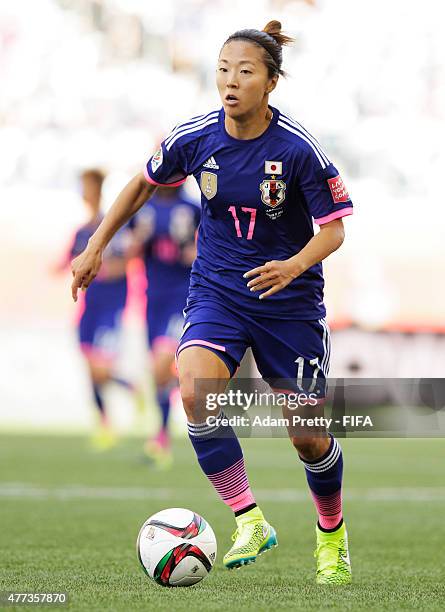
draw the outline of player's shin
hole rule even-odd
[[[337,440],[330,433],[330,442],[328,450],[320,457],[315,460],[308,461],[300,455],[300,458],[304,465],[308,484],[318,513],[318,522],[319,526],[322,531],[333,531],[340,527],[342,522],[342,490],[343,460],[341,447]]]
[[[106,423],[106,417],[105,408],[102,391],[102,385],[94,383],[92,385],[95,404],[96,407],[100,416],[101,422]]]
[[[174,385],[170,384],[164,385],[158,385],[156,390],[156,394],[157,402],[159,406],[161,414],[161,429],[167,432],[167,427],[169,416],[171,404],[170,396]]]
[[[256,503],[250,488],[241,447],[234,431],[230,425],[219,424],[224,415],[221,411],[219,416],[209,424],[205,422],[196,424],[188,422],[188,430],[189,436],[196,453],[199,464],[221,498],[237,515],[241,514],[255,507]]]
[[[276,531],[266,521],[251,492],[240,445],[235,433],[230,425],[220,424],[225,415],[221,412],[216,419],[212,419],[211,423],[188,423],[189,435],[196,452],[200,464],[204,472],[222,499],[235,513],[237,528],[232,537],[233,544],[228,552],[224,555],[223,562],[226,567],[230,569],[254,562],[259,555],[277,545]]]

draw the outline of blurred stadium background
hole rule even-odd
[[[70,278],[55,278],[50,269],[65,248],[74,228],[85,218],[79,195],[78,172],[91,165],[106,168],[105,205],[109,205],[126,180],[141,168],[159,138],[180,120],[219,106],[214,80],[214,66],[220,47],[229,33],[243,27],[262,27],[271,18],[278,18],[297,43],[285,52],[285,68],[291,76],[282,80],[271,102],[291,114],[317,135],[341,170],[356,207],[356,216],[346,219],[347,239],[343,247],[325,263],[330,324],[335,331],[332,375],[376,377],[443,376],[445,341],[443,266],[445,251],[444,241],[443,168],[445,164],[445,51],[440,2],[325,0],[257,0],[255,5],[228,0],[164,0],[158,3],[129,0],[15,0],[0,5],[0,221],[1,225],[0,258],[3,297],[0,303],[0,369],[2,381],[0,429],[83,430],[89,428],[93,419],[87,382],[72,325],[76,312],[69,293]],[[135,304],[128,311],[122,368],[134,379],[148,378],[142,315]],[[135,426],[124,395],[115,390],[113,400],[120,428],[129,431]]]

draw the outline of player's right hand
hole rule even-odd
[[[78,256],[72,260],[71,267],[73,277],[73,281],[71,287],[72,297],[75,302],[77,301],[78,293],[78,289],[86,290],[96,276],[102,264],[102,251],[94,249],[89,246],[89,247]]]

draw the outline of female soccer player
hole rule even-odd
[[[322,260],[339,248],[345,238],[341,217],[352,213],[352,204],[338,172],[314,138],[301,125],[267,103],[282,71],[282,46],[292,40],[281,33],[281,23],[272,20],[262,31],[250,29],[236,32],[225,41],[218,58],[217,84],[223,108],[178,124],[146,166],[145,179],[138,174],[121,193],[83,255],[73,262],[72,295],[76,299],[78,288],[86,288],[99,268],[101,254],[110,237],[143,203],[158,184],[179,184],[192,173],[202,190],[202,218],[198,236],[198,254],[192,270],[185,324],[178,352],[178,367],[182,397],[189,424],[189,435],[203,471],[226,504],[234,511],[237,525],[233,545],[223,559],[226,567],[239,567],[277,544],[276,534],[259,509],[249,485],[241,448],[232,427],[206,423],[205,396],[194,382],[211,378],[204,391],[223,392],[248,346],[252,348],[260,372],[266,380],[286,379],[290,381],[309,379],[322,396],[329,363],[329,331],[324,318]],[[317,511],[317,583],[343,584],[351,581],[347,536],[341,512],[342,454],[338,441],[328,435],[290,436],[305,469]],[[312,219],[321,227],[314,237]]]
[[[196,255],[195,236],[200,218],[200,208],[187,197],[182,187],[160,187],[154,195],[142,208],[133,219],[133,233],[142,244],[142,252],[147,279],[147,300],[146,317],[148,336],[148,343],[152,353],[153,374],[158,405],[161,413],[161,426],[157,435],[146,443],[145,452],[159,467],[166,468],[171,464],[172,460],[168,423],[172,390],[178,387],[174,367],[175,354],[184,322],[183,310],[185,306],[189,287],[191,267]]]
[[[81,350],[87,363],[95,402],[99,417],[99,426],[92,439],[93,445],[99,450],[105,450],[115,445],[117,438],[107,415],[103,391],[104,387],[107,383],[116,383],[128,389],[136,397],[137,393],[132,384],[118,376],[115,371],[115,364],[119,349],[119,340],[121,329],[121,320],[127,297],[127,280],[126,276],[127,254],[130,239],[128,230],[123,229],[116,234],[104,252],[104,263],[98,276],[90,286],[85,297],[85,301],[78,325],[78,337]],[[81,175],[83,200],[88,208],[89,217],[88,222],[77,230],[66,259],[67,264],[84,250],[90,238],[98,227],[103,217],[100,209],[102,185],[105,177],[99,169],[87,169]]]

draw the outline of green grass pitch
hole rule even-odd
[[[234,523],[230,510],[220,502],[199,469],[187,439],[175,442],[175,467],[167,472],[152,471],[141,459],[142,440],[127,439],[109,453],[94,454],[81,437],[0,436],[0,590],[69,592],[71,610],[229,611],[234,610],[444,610],[445,593],[444,518],[445,503],[445,445],[443,440],[344,440],[345,472],[345,515],[349,531],[354,583],[346,587],[317,587],[314,582],[314,509],[306,487],[304,473],[288,440],[251,440],[243,442],[251,484],[266,517],[277,529],[280,546],[247,567],[229,573],[222,565],[222,558],[229,545]],[[214,528],[219,546],[216,566],[207,578],[192,588],[165,589],[148,580],[139,566],[134,543],[140,526],[151,513],[173,506],[187,507],[203,515]]]

